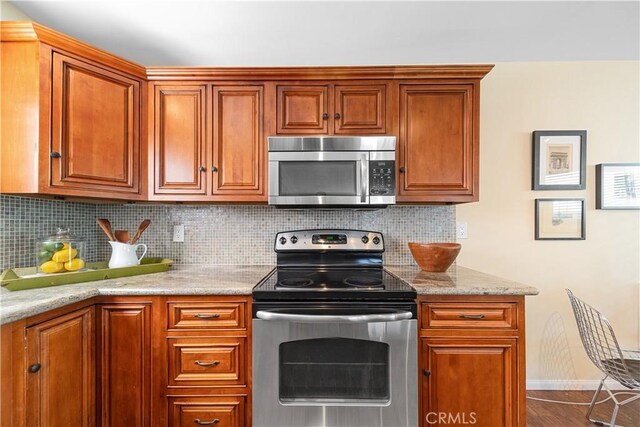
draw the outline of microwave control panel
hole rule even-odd
[[[395,196],[395,160],[372,160],[369,164],[369,194],[373,196]]]

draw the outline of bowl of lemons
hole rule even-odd
[[[69,228],[59,227],[55,234],[39,239],[36,244],[36,260],[38,273],[51,274],[67,272],[79,271],[85,268],[85,264],[86,242],[80,238],[71,234]]]

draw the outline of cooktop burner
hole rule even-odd
[[[343,280],[343,283],[348,286],[355,288],[378,288],[383,287],[382,281],[377,278],[353,277],[348,277]]]
[[[300,288],[309,287],[313,285],[314,281],[310,279],[300,278],[287,278],[281,280],[277,283],[276,288]]]

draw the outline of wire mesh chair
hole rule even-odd
[[[604,381],[610,377],[628,389],[636,391],[640,391],[640,350],[621,350],[612,327],[608,320],[597,310],[576,297],[570,290],[566,289],[574,312],[581,339],[586,352],[590,359],[604,375],[593,397],[586,416],[593,423],[603,426],[614,426],[620,407],[640,398],[640,393],[624,400],[618,400]],[[598,396],[604,387],[615,405],[610,423],[590,418]]]

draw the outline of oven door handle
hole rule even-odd
[[[257,311],[256,316],[260,319],[270,321],[284,321],[295,322],[318,323],[334,323],[338,322],[349,323],[359,323],[388,322],[410,319],[414,316],[411,312],[403,312],[379,314],[345,315],[313,315],[291,314],[277,312],[263,311]]]

